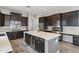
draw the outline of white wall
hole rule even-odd
[[[30,14],[28,16],[28,30],[38,30],[39,28],[39,19],[38,15],[34,15]]]

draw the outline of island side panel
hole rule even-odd
[[[59,51],[59,37],[55,37],[57,38],[53,38],[50,40],[48,40],[48,53],[55,53]]]
[[[48,53],[48,40],[45,40],[45,53]]]

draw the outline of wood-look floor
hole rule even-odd
[[[24,43],[23,39],[18,39],[14,40],[10,40],[11,46],[12,44],[13,53],[36,53],[38,52],[34,50],[29,46],[25,43]],[[60,45],[60,53],[79,53],[79,47],[66,42],[60,42],[59,47]]]
[[[64,42],[60,42],[60,52],[63,53],[79,53],[79,46],[76,46],[70,43]]]

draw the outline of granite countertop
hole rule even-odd
[[[13,51],[12,50],[12,49],[11,45],[7,36],[0,36],[0,53],[5,53]],[[0,34],[1,34],[1,33],[0,32]]]
[[[11,32],[20,31],[24,31],[26,30],[16,29],[0,29],[0,32]]]
[[[0,32],[10,32],[21,31],[27,31],[26,27],[21,27],[23,26],[17,28],[7,27],[0,27]]]
[[[27,31],[23,33],[27,33],[41,38],[48,40],[61,36],[61,34],[54,33],[50,33],[41,31],[37,32],[39,31]]]

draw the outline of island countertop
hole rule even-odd
[[[53,38],[55,38],[61,36],[61,34],[54,33],[50,33],[41,31],[37,32],[39,31],[25,31],[27,32],[23,32],[25,33],[39,37],[44,39],[49,40]]]

